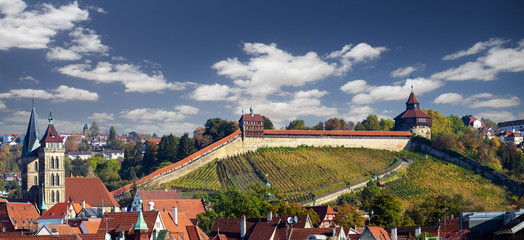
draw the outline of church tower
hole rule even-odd
[[[22,197],[26,199],[31,199],[35,202],[38,197],[39,185],[39,158],[38,151],[40,144],[41,135],[38,122],[38,118],[36,114],[34,103],[34,98],[33,101],[33,105],[24,141],[23,145],[21,158],[22,166]]]
[[[48,119],[49,123],[47,129],[40,142],[40,147],[38,151],[39,161],[38,171],[40,200],[39,202],[45,203],[46,207],[49,208],[58,202],[65,202],[65,172],[64,163],[65,151],[62,137],[57,132],[53,124],[53,120],[51,112]],[[40,206],[41,210],[44,206]]]

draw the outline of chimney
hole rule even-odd
[[[85,207],[85,200],[82,200],[81,203],[82,209],[86,208]]]
[[[246,219],[245,215],[243,215],[240,222],[240,235],[241,239],[245,238],[246,232]]]
[[[173,207],[172,209],[172,213],[173,221],[178,227],[178,211],[177,207]]]
[[[268,211],[270,212],[267,212],[267,222],[271,222],[272,220],[272,211]]]
[[[102,218],[104,214],[104,211],[103,207],[99,207],[97,210],[97,216],[98,218]]]
[[[421,227],[419,226],[417,226],[415,230],[415,237],[417,237],[418,238],[421,234]]]
[[[391,240],[397,240],[397,227],[395,226],[394,225],[391,229]]]
[[[149,211],[153,211],[154,210],[153,206],[154,208],[154,202],[150,201],[149,200],[148,205]]]

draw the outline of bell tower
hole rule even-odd
[[[21,176],[22,178],[22,197],[25,199],[31,199],[35,202],[38,197],[39,185],[39,158],[38,151],[40,144],[41,135],[38,122],[38,118],[36,114],[34,100],[33,98],[33,104],[31,113],[25,137],[23,145],[21,158],[22,166]]]
[[[40,196],[39,202],[45,203],[46,207],[49,208],[58,202],[65,202],[65,172],[64,163],[65,151],[62,137],[57,132],[53,124],[52,114],[50,113],[48,119],[49,123],[45,133],[40,142],[40,147],[38,152],[39,160],[39,169],[38,174],[39,178]]]

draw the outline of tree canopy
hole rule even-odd
[[[309,130],[310,128],[310,127],[305,125],[304,120],[298,119],[290,122],[289,124],[286,128],[286,130]]]

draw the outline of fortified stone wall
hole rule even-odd
[[[353,136],[300,136],[294,137],[273,135],[260,138],[243,138],[240,136],[226,144],[211,151],[167,174],[159,176],[144,184],[146,186],[152,186],[171,181],[181,177],[216,159],[220,159],[244,153],[250,151],[255,151],[260,148],[267,147],[296,147],[301,145],[316,146],[316,147],[329,146],[362,147],[376,149],[383,149],[393,151],[399,151],[405,148],[411,148],[411,142],[409,137],[371,137],[361,136],[357,137]]]

